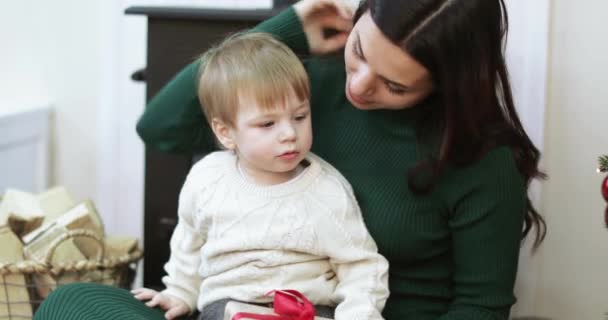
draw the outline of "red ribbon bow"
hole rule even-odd
[[[274,312],[279,315],[266,315],[241,312],[236,313],[231,320],[247,319],[245,318],[260,320],[314,320],[315,314],[314,305],[301,293],[295,290],[274,290],[266,294],[267,295],[274,293]]]

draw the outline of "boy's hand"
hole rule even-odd
[[[191,311],[188,305],[182,300],[167,294],[164,294],[154,290],[146,288],[139,288],[131,291],[135,298],[141,301],[145,301],[150,300],[145,304],[149,307],[157,307],[157,306],[166,311],[165,318],[169,320],[175,319],[181,316],[189,314]]]

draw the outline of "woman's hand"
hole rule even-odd
[[[314,54],[323,54],[335,51],[344,47],[349,33],[352,28],[352,21],[354,9],[346,0],[302,0],[293,5],[295,11],[302,23],[309,44],[310,52]],[[323,31],[328,29],[337,31],[326,38]]]
[[[146,306],[153,308],[157,306],[166,311],[165,318],[169,320],[178,318],[178,317],[189,314],[191,311],[188,305],[182,300],[173,296],[164,294],[154,290],[145,288],[139,288],[131,291],[135,298],[141,301],[147,301]]]

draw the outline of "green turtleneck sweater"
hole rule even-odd
[[[389,282],[391,294],[383,314],[388,320],[456,320],[507,319],[515,299],[513,293],[526,200],[525,182],[517,169],[510,149],[502,146],[491,150],[475,163],[464,167],[452,167],[444,171],[439,182],[431,193],[422,196],[414,194],[408,187],[406,175],[408,169],[422,158],[421,150],[433,149],[417,141],[414,126],[417,118],[428,106],[422,105],[399,111],[378,110],[364,111],[354,108],[344,95],[345,73],[343,59],[327,58],[310,58],[305,64],[311,80],[311,99],[314,140],[312,150],[337,168],[352,184],[368,228],[381,252],[390,262]],[[214,149],[214,141],[200,108],[195,89],[195,80],[198,64],[192,63],[176,76],[150,103],[136,128],[147,146],[170,152],[205,152]],[[308,44],[300,23],[292,8],[259,25],[253,30],[271,33],[298,53],[308,53]]]

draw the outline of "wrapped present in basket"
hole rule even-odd
[[[88,230],[97,236],[96,238],[90,237],[82,237],[66,239],[55,248],[52,248],[53,254],[48,262],[52,265],[81,261],[85,261],[96,256],[101,246],[98,239],[103,239],[104,235],[103,225],[91,201],[85,201],[52,220],[44,223],[41,227],[23,237],[25,245],[24,252],[26,257],[35,261],[44,262],[54,240],[65,234],[70,230]],[[67,273],[53,277],[46,274],[40,274],[33,277],[38,293],[42,299],[47,297],[51,290],[59,284],[69,283],[82,280],[83,274]],[[104,278],[98,272],[92,271],[88,276],[95,278]]]
[[[20,293],[25,295],[23,300],[32,306],[34,311],[50,292],[60,285],[75,282],[95,282],[129,289],[135,275],[135,264],[144,254],[137,248],[133,249],[128,253],[118,256],[106,256],[106,243],[92,231],[85,229],[69,230],[55,233],[59,236],[52,238],[46,247],[47,251],[41,261],[30,259],[17,263],[7,264],[0,263],[0,273],[10,276],[14,279],[33,279],[32,283],[16,282],[11,282],[11,286],[18,288]],[[73,248],[73,240],[82,237],[86,237],[96,242],[99,247],[97,256],[89,260],[83,257],[79,260],[52,262],[56,258],[57,250],[67,243]],[[19,304],[14,299],[10,300],[0,296],[0,303],[9,306],[8,310],[13,317],[17,316],[15,306]],[[6,288],[0,288],[0,292],[9,288],[6,283],[2,283]],[[32,287],[36,290],[27,290],[27,287]],[[30,319],[25,316],[18,319]],[[29,292],[29,300],[26,293]]]
[[[141,253],[139,249],[137,239],[131,237],[119,236],[111,236],[105,238],[105,256],[114,259],[120,259],[116,262],[125,261],[134,255],[137,255]],[[116,268],[108,271],[102,282],[103,284],[125,287],[131,284],[134,276],[134,270],[127,269],[128,272],[123,272],[123,269]]]
[[[23,258],[22,244],[18,237],[7,227],[0,227],[0,254],[0,319],[11,319],[11,316],[21,319],[27,318],[32,316],[32,308],[30,302],[29,294],[26,282],[26,275],[19,273],[12,273],[9,266],[22,262]]]
[[[68,233],[68,229],[64,226],[52,223],[35,237],[27,240],[24,250],[24,253],[27,258],[42,263],[47,263],[50,265],[55,265],[69,263],[75,263],[79,261],[86,261],[87,259],[78,248],[72,238],[66,239],[60,243],[54,243],[55,240]],[[46,298],[55,287],[59,284],[75,282],[79,280],[78,274],[73,273],[69,273],[53,276],[47,273],[41,273],[33,275],[33,280],[40,298]],[[50,256],[48,252],[53,252]]]
[[[0,274],[0,319],[30,319],[37,308],[51,291],[64,284],[76,282],[94,282],[129,289],[135,277],[136,264],[144,254],[139,248],[137,239],[130,237],[106,237],[102,221],[92,201],[76,203],[64,187],[57,187],[39,194],[35,194],[9,189],[4,195],[0,195]]]
[[[9,217],[12,216],[16,219],[36,221],[35,218],[43,220],[44,224],[54,220],[76,205],[72,197],[64,187],[55,187],[39,194],[34,194],[14,189],[7,189],[0,204],[0,225],[5,225]]]
[[[37,196],[17,190],[12,189],[8,189],[4,195],[0,204],[0,226],[9,225],[9,219],[20,226],[14,225],[22,230],[14,230],[15,233],[20,236],[24,233],[35,229],[41,225],[44,218],[44,214],[39,202]]]
[[[66,188],[61,186],[58,186],[41,193],[36,196],[44,213],[44,223],[49,223],[54,220],[58,218],[70,209],[76,206],[76,202]]]

